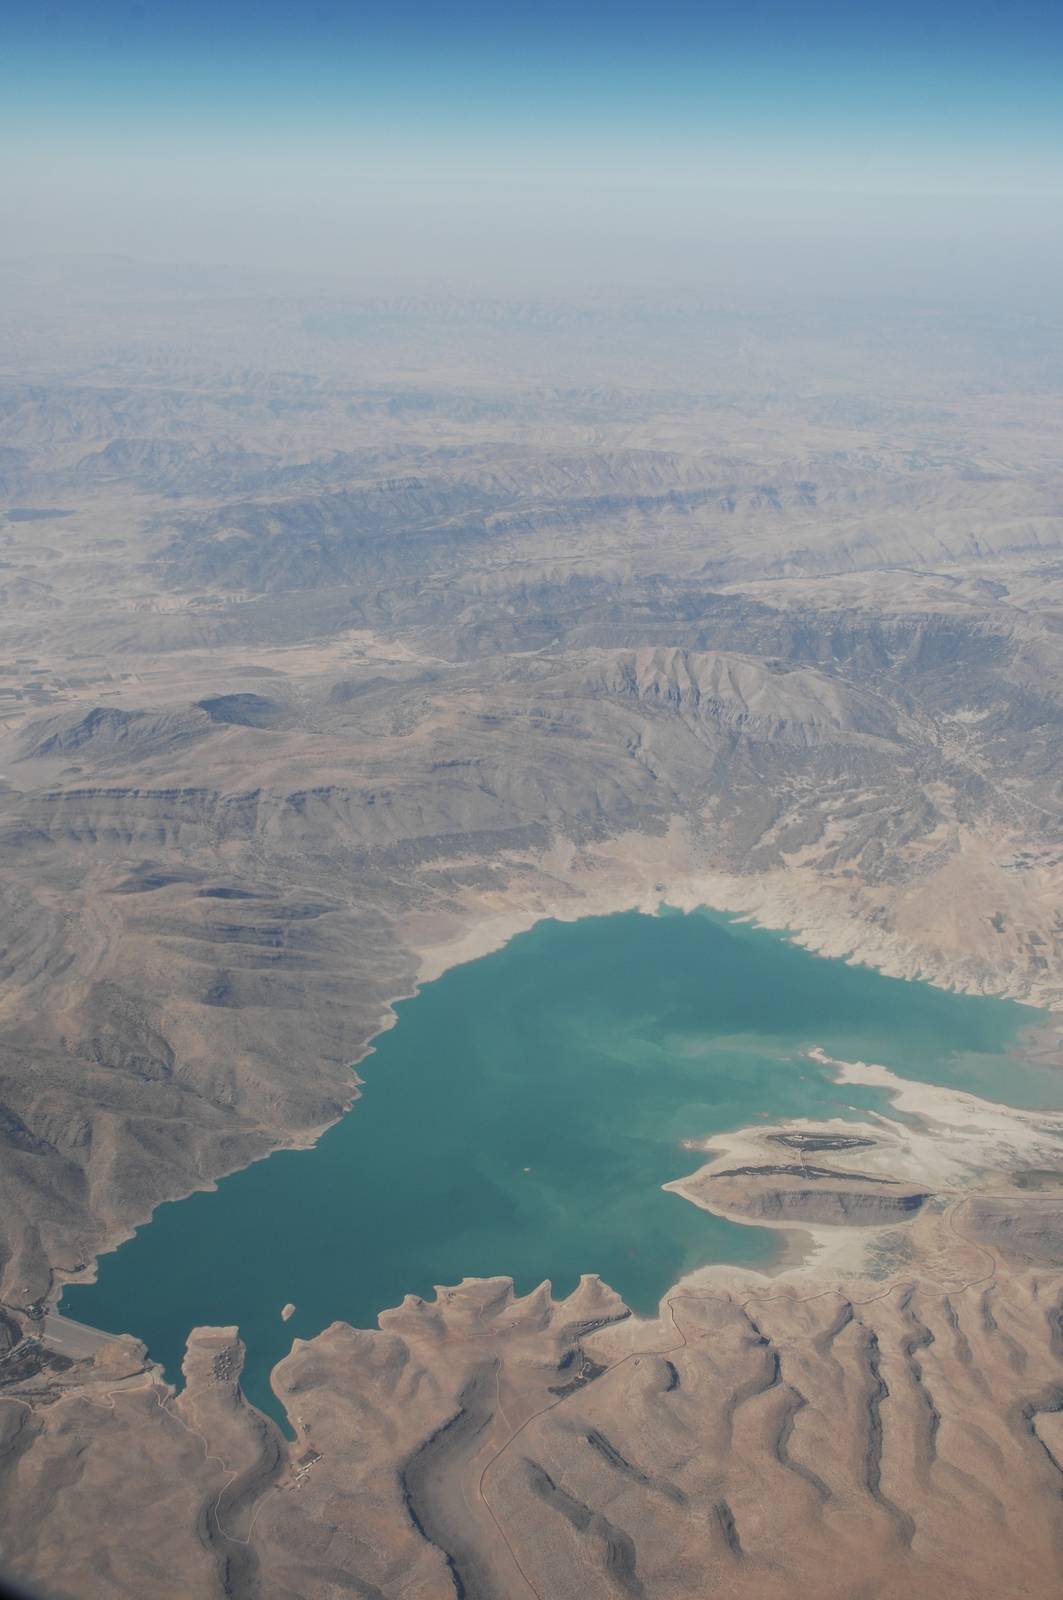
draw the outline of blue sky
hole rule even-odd
[[[270,91],[285,90],[303,109],[349,107],[352,95],[424,97],[431,107],[453,107],[453,88],[474,94],[483,107],[503,108],[512,95],[560,97],[589,111],[619,112],[617,97],[637,87],[658,112],[676,95],[691,110],[705,110],[705,93],[725,104],[782,94],[787,106],[814,114],[823,97],[850,115],[873,119],[893,107],[923,108],[927,96],[968,117],[986,102],[1024,117],[1053,107],[1058,121],[1063,12],[1047,0],[872,4],[745,0],[739,7],[665,0],[659,5],[546,1],[523,8],[474,3],[337,4],[335,0],[166,3],[156,0],[4,0],[5,91],[24,105],[73,94],[72,110],[117,114],[127,109],[210,107],[223,114],[219,93],[245,104]]]
[[[189,248],[200,253],[227,207],[245,207],[250,225],[271,202],[304,225],[320,206],[325,248],[336,209],[355,202],[380,217],[404,194],[411,205],[476,211],[477,197],[505,214],[522,194],[531,217],[550,209],[558,227],[588,199],[649,206],[650,226],[681,210],[690,194],[719,193],[730,217],[744,205],[768,213],[767,195],[809,193],[843,225],[843,196],[964,200],[994,195],[1006,206],[1059,203],[1063,147],[1063,6],[1045,3],[845,4],[713,3],[545,3],[520,7],[477,3],[337,4],[335,0],[161,3],[157,0],[1,0],[0,127],[8,154],[0,207],[30,238],[67,244],[136,241],[154,216],[168,251],[180,241],[165,198],[187,218]],[[232,251],[221,227],[217,248]]]

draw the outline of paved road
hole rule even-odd
[[[114,1339],[115,1335],[82,1324],[53,1312],[48,1312],[39,1326],[40,1335],[46,1344],[60,1353],[73,1359],[90,1359],[102,1347]]]

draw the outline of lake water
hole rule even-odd
[[[842,1085],[801,1053],[818,1044],[835,1057],[881,1062],[909,1078],[961,1087],[1013,1104],[1063,1105],[1063,1076],[1010,1055],[1041,1014],[1005,1001],[960,996],[811,955],[777,935],[703,911],[541,923],[494,954],[452,970],[397,1007],[398,1020],[359,1069],[365,1083],[359,1103],[310,1150],[280,1153],[222,1181],[216,1190],[162,1206],[134,1238],[100,1261],[98,1283],[68,1289],[60,1309],[98,1328],[135,1333],[175,1379],[191,1326],[238,1324],[248,1349],[244,1388],[255,1403],[279,1416],[267,1375],[296,1336],[311,1337],[336,1318],[371,1328],[380,1310],[464,1277],[509,1274],[523,1292],[547,1278],[565,1295],[583,1272],[596,1271],[637,1310],[649,1312],[684,1272],[708,1262],[765,1263],[777,1249],[777,1235],[710,1216],[660,1186],[700,1165],[704,1157],[680,1143],[768,1118],[853,1116],[890,1105],[878,1089]],[[285,1325],[279,1311],[290,1300],[298,1311]]]

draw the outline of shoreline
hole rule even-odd
[[[567,841],[556,843],[532,864],[525,858],[501,858],[513,873],[505,888],[467,897],[456,911],[424,915],[414,912],[400,924],[408,946],[419,958],[418,985],[454,967],[493,952],[541,920],[573,921],[630,910],[653,916],[665,905],[687,913],[701,908],[748,922],[820,957],[868,967],[888,977],[926,983],[947,991],[1007,1000],[1056,1016],[1059,1047],[1063,1051],[1063,982],[1028,970],[1002,950],[998,960],[983,959],[967,948],[949,948],[901,926],[890,932],[881,925],[881,897],[857,882],[836,882],[798,863],[749,876],[723,871],[707,865],[686,824],[674,824],[664,835],[627,834],[581,851]],[[979,840],[965,842],[969,854],[981,848]]]
[[[322,1136],[353,1110],[365,1083],[357,1069],[375,1052],[377,1040],[399,1022],[397,1006],[419,995],[421,988],[449,971],[504,948],[512,939],[549,919],[564,923],[631,912],[657,916],[668,906],[686,914],[701,909],[756,926],[820,957],[858,962],[854,951],[830,952],[800,927],[782,925],[766,911],[766,885],[759,880],[734,880],[713,872],[671,881],[660,860],[645,861],[645,852],[634,873],[630,857],[620,879],[611,879],[609,872],[588,871],[582,880],[555,881],[556,893],[544,893],[541,878],[530,900],[473,917],[471,908],[439,937],[429,936],[439,928],[418,927],[416,913],[404,927],[406,945],[419,960],[412,986],[388,997],[382,1004],[376,1025],[358,1054],[348,1064],[352,1080],[338,1116],[295,1133],[179,1195],[160,1199],[145,1217],[106,1236],[105,1244],[81,1272],[53,1271],[53,1281],[42,1304],[55,1313],[67,1288],[96,1282],[99,1258],[114,1252],[151,1221],[159,1206],[216,1189],[223,1180],[284,1150],[311,1150]],[[831,1262],[840,1253],[833,1247],[833,1231],[783,1221],[770,1227],[779,1245],[772,1260],[751,1268],[710,1262],[692,1274],[741,1272],[763,1280],[778,1280]],[[571,869],[571,847],[548,853],[553,871]],[[869,951],[859,962],[890,976],[907,976],[880,964]],[[1049,1017],[1030,1023],[1037,1033],[1062,1026]],[[766,1226],[747,1217],[720,1211],[731,1221],[748,1226]],[[638,834],[642,845],[668,843]],[[605,846],[605,855],[616,854],[621,840]],[[984,988],[971,984],[964,991],[980,995]],[[933,978],[920,971],[920,981],[934,983]],[[940,981],[934,987],[957,987]]]

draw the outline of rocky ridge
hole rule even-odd
[[[1052,347],[890,312],[888,354],[809,321],[796,342],[769,320],[640,306],[574,318],[557,307],[399,308],[377,325],[363,308],[273,306],[275,369],[261,371],[254,313],[170,306],[130,288],[103,358],[67,326],[61,351],[29,313],[20,336],[26,366],[0,392],[0,899],[0,1284],[9,1349],[2,1388],[5,1554],[48,1586],[100,1593],[517,1593],[688,1594],[711,1580],[737,1594],[846,1594],[865,1580],[899,1596],[964,1579],[973,1595],[1056,1584],[1058,1302],[1055,1199],[1007,1184],[956,1213],[928,1143],[913,1164],[875,1173],[870,1155],[762,1144],[704,1183],[731,1214],[767,1212],[796,1232],[918,1244],[923,1269],[868,1281],[726,1285],[668,1308],[654,1331],[624,1319],[574,1336],[563,1330],[624,1309],[592,1282],[572,1307],[476,1284],[297,1348],[276,1380],[308,1427],[292,1447],[241,1401],[233,1330],[195,1336],[186,1391],[175,1400],[128,1345],[87,1364],[35,1346],[33,1308],[154,1208],[280,1146],[312,1140],[357,1094],[352,1071],[399,994],[542,916],[701,901],[768,921],[823,952],[1058,1008],[1063,1001],[1059,455]],[[96,1537],[119,1492],[133,1533],[120,1549]],[[359,1530],[362,1496],[385,1531],[374,1547]],[[993,1529],[960,1549],[950,1528]],[[1056,1059],[1053,1020],[1034,1047]]]

